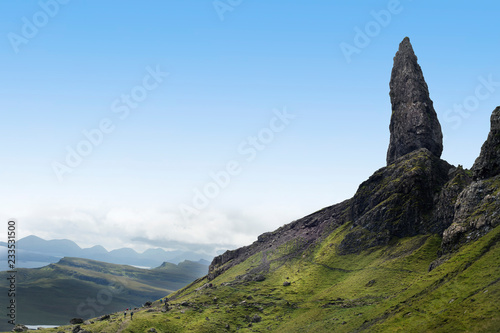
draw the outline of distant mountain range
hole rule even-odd
[[[141,254],[130,248],[124,248],[108,251],[104,247],[99,245],[89,248],[80,248],[75,242],[66,239],[54,240],[45,240],[36,236],[31,235],[17,241],[17,267],[24,268],[31,268],[42,267],[52,263],[57,263],[62,257],[73,257],[97,260],[109,263],[135,266],[147,268],[160,266],[163,262],[168,262],[176,264],[185,260],[198,261],[203,264],[208,265],[212,258],[210,256],[193,252],[176,250],[172,251],[166,251],[160,248],[148,249]],[[1,251],[6,253],[6,242],[0,242]],[[0,268],[0,270],[7,270],[6,266]]]
[[[30,269],[21,268],[17,270],[17,322],[29,325],[57,325],[68,324],[70,319],[77,317],[85,319],[140,306],[149,301],[155,301],[182,287],[207,273],[208,266],[199,262],[185,261],[178,264],[164,263],[157,268],[149,269],[142,269],[126,265],[119,265],[86,259],[65,257],[57,263],[40,268]],[[7,295],[9,273],[0,271],[0,290],[3,295]],[[1,320],[0,325],[0,331],[12,330],[12,325],[7,324],[7,320]],[[65,244],[71,246],[72,242],[62,241],[54,244]]]

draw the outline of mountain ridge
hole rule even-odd
[[[18,249],[18,259],[21,261],[19,267],[24,267],[23,262],[34,262],[36,267],[44,266],[50,263],[54,263],[63,257],[76,257],[103,261],[116,264],[123,264],[147,267],[153,267],[161,265],[165,260],[176,264],[185,260],[211,260],[212,256],[186,251],[174,250],[176,251],[166,251],[160,248],[148,249],[141,253],[129,248],[114,249],[108,252],[102,245],[96,245],[90,248],[82,248],[74,242],[66,239],[46,240],[34,235],[30,235],[17,241]],[[29,268],[34,268],[27,263]]]

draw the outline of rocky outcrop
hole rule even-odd
[[[441,128],[429,94],[428,88],[408,37],[400,43],[399,49],[395,56],[390,83],[390,95],[392,107],[392,113],[390,125],[390,142],[387,155],[387,167],[380,169],[361,185],[351,202],[350,211],[351,230],[339,245],[339,254],[355,253],[374,246],[385,245],[394,237],[406,237],[420,234],[441,233],[452,223],[454,216],[454,203],[459,194],[470,181],[463,168],[455,168],[440,158],[443,149]]]
[[[452,251],[464,244],[477,239],[500,224],[500,107],[496,107],[491,116],[491,130],[485,143],[483,144],[480,155],[476,160],[472,170],[474,181],[461,192],[456,201],[454,207],[454,217],[452,225],[444,231],[443,235],[442,248],[444,253]]]
[[[493,111],[490,119],[491,127],[488,137],[481,149],[480,155],[476,160],[472,169],[475,180],[489,178],[500,174],[500,106]]]
[[[390,126],[390,142],[387,154],[387,165],[391,164],[397,159],[413,151],[423,148],[427,149],[436,156],[440,157],[443,149],[441,128],[429,94],[428,88],[408,37],[399,44],[399,49],[395,56],[390,82],[390,95],[392,107],[392,112]]]
[[[434,226],[433,233],[440,234],[453,223],[455,215],[455,204],[459,196],[464,189],[472,183],[471,172],[468,170],[464,170],[462,166],[459,166],[450,170],[450,179],[442,188],[436,198],[435,206],[431,219],[430,224]]]
[[[376,172],[366,181],[362,183],[351,201],[350,212],[350,219],[353,223],[351,232],[344,238],[339,247],[339,254],[354,253],[375,246],[386,245],[392,237],[405,237],[419,234],[436,233],[442,232],[449,225],[443,226],[439,220],[433,218],[438,201],[436,198],[450,178],[450,171],[455,170],[451,165],[435,156],[428,150],[423,148],[406,155],[387,167],[381,169]]]
[[[455,214],[453,222],[443,233],[442,249],[444,254],[457,249],[464,244],[475,240],[484,235],[500,224],[500,175],[489,179],[475,181],[462,192],[457,199],[455,205]]]
[[[30,330],[24,325],[18,324],[11,330],[14,332],[24,332]]]

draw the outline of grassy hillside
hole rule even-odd
[[[171,295],[168,311],[157,301],[151,309],[143,309],[135,314],[133,322],[119,313],[109,320],[84,326],[90,332],[145,332],[152,328],[159,332],[235,332],[307,332],[420,332],[424,331],[445,332],[496,332],[500,326],[500,245],[500,226],[475,242],[465,245],[434,270],[429,271],[429,266],[436,258],[441,242],[439,236],[423,235],[401,239],[393,239],[389,245],[373,248],[357,254],[337,255],[337,248],[350,227],[349,223],[337,229],[321,243],[298,255],[293,240],[273,250],[265,251],[256,254],[210,281],[204,278]],[[267,270],[258,281],[245,281],[246,273],[263,267]],[[57,332],[60,328],[46,331]]]
[[[67,324],[71,318],[78,317],[86,319],[100,315],[119,311],[131,307],[140,306],[146,302],[157,299],[183,287],[197,278],[206,274],[207,266],[192,262],[183,262],[178,265],[166,264],[151,270],[141,269],[130,266],[111,264],[92,260],[76,258],[63,258],[59,263],[36,269],[18,269],[17,276],[17,300],[18,304],[17,313],[17,322],[27,324]],[[0,277],[0,288],[6,290],[6,272],[1,272]],[[0,326],[2,330],[13,329],[3,321]]]
[[[455,167],[440,158],[442,147],[442,135],[423,75],[407,36],[400,45],[391,75],[391,139],[386,167],[381,168],[359,187],[353,198],[323,209],[259,236],[254,243],[222,254],[212,261],[208,274],[182,289],[170,294],[168,304],[156,301],[149,307],[137,309],[134,318],[117,313],[105,319],[96,318],[83,325],[86,332],[217,332],[379,332],[500,332],[500,205],[500,106],[491,116],[491,131],[471,171]],[[45,332],[80,331],[69,326]],[[148,287],[158,288],[153,282]]]

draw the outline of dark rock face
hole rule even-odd
[[[361,184],[357,192],[351,201],[350,212],[350,219],[353,223],[351,232],[347,234],[339,247],[339,254],[355,253],[374,246],[387,245],[392,237],[405,237],[421,234],[442,232],[451,222],[446,225],[442,225],[442,221],[434,218],[440,191],[450,178],[450,171],[454,168],[446,162],[438,158],[426,149],[422,148],[404,156],[392,164],[375,172],[369,179]]]
[[[430,224],[434,226],[433,232],[439,234],[440,234],[453,223],[455,215],[455,204],[460,194],[465,188],[471,184],[472,180],[469,171],[464,170],[462,166],[450,170],[450,179],[442,188],[437,196],[434,211],[431,219]]]
[[[491,129],[486,141],[482,146],[480,155],[476,160],[472,169],[475,180],[493,177],[500,174],[500,106],[493,111],[490,119],[491,123]]]
[[[480,155],[476,160],[472,170],[474,181],[462,191],[458,197],[454,206],[454,217],[452,225],[444,231],[443,236],[442,248],[445,253],[452,251],[458,248],[463,244],[477,239],[500,224],[500,107],[496,107],[491,116],[491,130],[485,143],[483,144]]]
[[[457,249],[463,244],[473,241],[484,235],[500,224],[500,175],[486,180],[476,181],[462,191],[455,203],[455,214],[453,222],[443,233],[442,249],[444,253],[450,252]]]
[[[421,148],[426,148],[436,156],[440,157],[443,149],[441,128],[429,94],[428,88],[408,37],[400,43],[399,49],[395,56],[390,82],[390,95],[392,107],[392,113],[390,125],[390,142],[387,154],[387,165],[393,163],[396,159]]]

